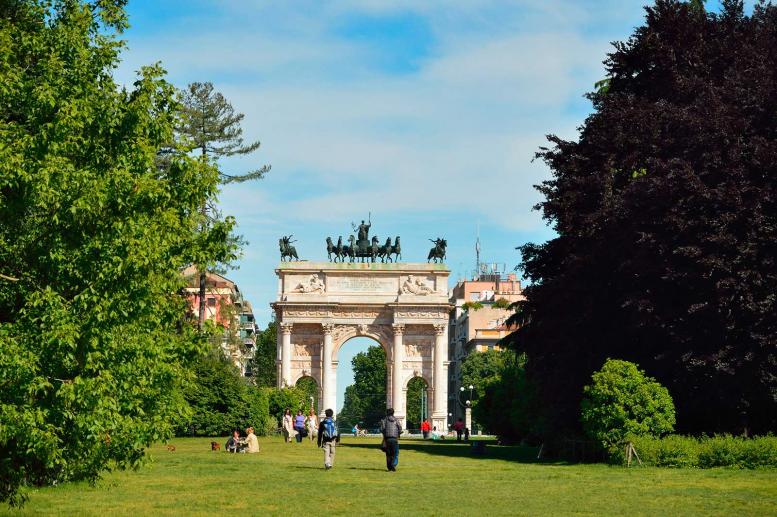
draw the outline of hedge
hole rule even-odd
[[[771,435],[751,438],[727,435],[705,436],[699,438],[676,435],[670,435],[663,438],[643,437],[629,437],[643,464],[662,467],[699,468],[728,467],[749,469],[767,467],[777,467],[777,437]],[[611,449],[610,458],[616,464],[626,464],[625,446]]]

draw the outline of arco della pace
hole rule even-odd
[[[448,269],[441,263],[283,262],[276,271],[278,278],[278,297],[272,305],[278,324],[277,358],[279,387],[295,385],[300,378],[307,376],[313,378],[319,386],[319,409],[336,408],[336,376],[339,351],[344,343],[357,336],[370,337],[384,348],[387,358],[387,406],[394,408],[396,416],[406,425],[406,394],[408,382],[415,377],[422,377],[428,386],[432,424],[439,429],[446,429],[447,413],[448,346],[448,320],[451,307],[448,301]]]

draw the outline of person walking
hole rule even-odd
[[[293,417],[291,413],[290,408],[286,408],[284,412],[282,423],[282,431],[284,435],[286,443],[291,443],[291,438],[294,433],[294,428]]]
[[[465,426],[465,425],[462,418],[458,418],[457,422],[454,424],[453,429],[455,430],[457,437],[457,441],[461,441],[462,440],[462,436]]]
[[[340,438],[335,421],[333,419],[333,409],[326,409],[324,418],[319,425],[317,443],[318,447],[324,449],[324,462],[325,470],[330,470],[333,466],[337,443],[339,443]]]
[[[297,443],[301,443],[305,430],[305,417],[302,410],[298,410],[297,414],[294,419],[294,431],[296,432],[295,436]]]
[[[318,420],[316,415],[313,409],[311,408],[307,417],[306,423],[309,437],[310,441],[312,441],[316,438],[318,426]]]
[[[423,435],[424,440],[428,438],[429,432],[431,430],[431,426],[427,418],[422,422],[421,426],[421,430]]]
[[[396,467],[398,463],[399,444],[398,443],[399,436],[402,432],[401,424],[395,419],[393,407],[386,410],[386,417],[380,421],[380,429],[384,439],[387,471],[396,471]]]

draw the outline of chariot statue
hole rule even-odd
[[[345,262],[346,258],[352,263],[361,258],[361,262],[369,261],[375,263],[379,257],[382,262],[393,262],[401,256],[400,236],[396,237],[392,244],[390,236],[382,246],[380,240],[377,236],[370,237],[371,221],[369,216],[366,223],[363,219],[359,225],[352,223],[352,230],[356,235],[350,234],[346,239],[346,244],[343,243],[343,237],[339,236],[336,245],[331,237],[326,238],[328,259],[337,262]]]

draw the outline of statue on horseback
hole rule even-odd
[[[438,238],[434,240],[428,239],[435,245],[430,251],[428,257],[428,262],[434,260],[435,263],[440,262],[442,263],[446,257],[446,253],[447,241],[444,239]]]
[[[283,236],[279,241],[279,245],[281,256],[281,262],[285,261],[287,257],[290,262],[292,258],[298,261],[299,259],[295,247],[291,244],[296,241],[291,240],[293,234],[288,236]]]

